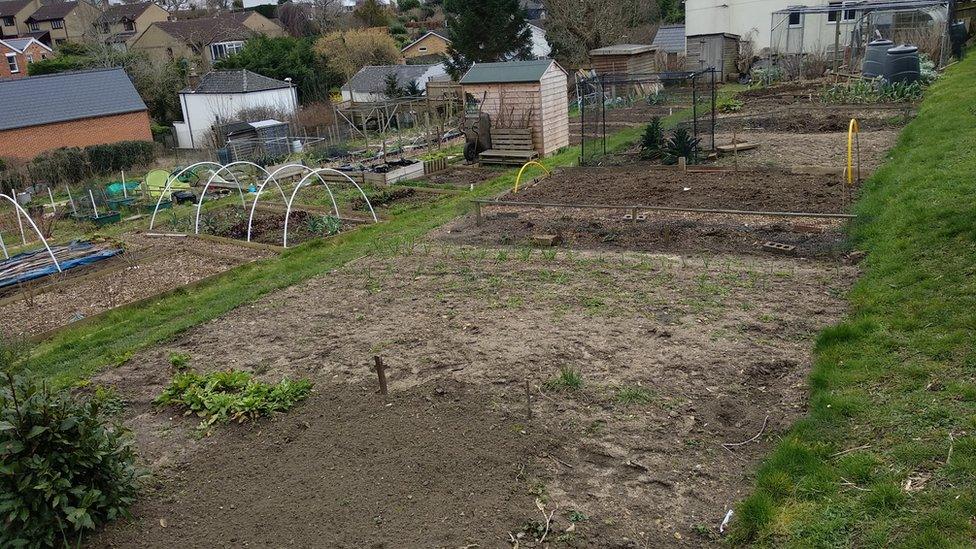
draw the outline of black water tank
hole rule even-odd
[[[887,49],[887,65],[885,73],[885,77],[890,83],[905,82],[912,82],[917,81],[920,77],[920,66],[918,48],[914,46],[905,44]]]
[[[867,46],[864,59],[862,65],[862,75],[866,78],[873,78],[886,75],[887,50],[893,46],[893,42],[889,40],[880,39],[870,42]]]

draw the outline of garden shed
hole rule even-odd
[[[500,149],[500,137],[504,134],[512,134],[522,131],[527,138],[531,134],[531,143],[524,143],[522,147],[541,156],[549,155],[569,145],[568,92],[568,73],[557,63],[549,58],[540,60],[487,63],[475,63],[461,79],[462,93],[468,105],[490,116],[492,127],[492,149]],[[504,149],[516,149],[521,147],[504,145]]]
[[[692,35],[687,37],[686,48],[686,57],[689,70],[706,70],[713,67],[716,71],[715,76],[717,81],[722,82],[739,77],[737,67],[739,47],[739,36],[726,33]]]
[[[655,60],[657,47],[652,45],[622,44],[592,50],[589,52],[591,67],[598,75],[633,75],[650,74],[656,72]]]

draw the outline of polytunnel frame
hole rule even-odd
[[[347,174],[338,170],[330,168],[318,168],[309,173],[298,182],[287,204],[284,226],[283,243],[283,247],[287,249],[288,224],[293,203],[299,190],[303,187],[308,179],[314,175],[319,177],[320,181],[325,181],[318,175],[325,172],[335,173],[344,177],[356,187],[363,197],[373,218],[374,223],[379,223],[378,218],[366,194],[360,186]],[[250,219],[249,221],[249,233],[250,231]]]
[[[245,165],[255,167],[267,176],[262,186],[272,179],[279,191],[283,200],[287,200],[284,192],[279,182],[263,167],[255,163],[248,161],[236,161],[221,166],[221,168],[214,172],[205,185],[198,200],[195,217],[194,234],[199,234],[200,217],[205,196],[208,189],[211,184],[219,175],[222,171],[226,171],[231,174],[238,186],[242,199],[242,206],[247,210],[247,205],[243,193],[243,189],[237,179],[229,169],[233,166]],[[280,168],[273,173],[276,173],[281,170]]]
[[[5,194],[0,193],[0,197],[1,197],[9,201],[14,206],[18,216],[23,214],[26,218],[37,234],[47,251],[59,273],[63,271],[46,239],[26,210],[21,205],[17,203],[15,199]]]
[[[248,224],[248,228],[246,241],[251,242],[252,222],[256,207],[264,188],[273,176],[277,182],[276,174],[281,171],[291,168],[299,168],[303,170],[303,173],[314,172],[315,169],[305,165],[296,163],[282,166],[273,171],[269,176],[257,189],[255,199],[252,203]],[[326,188],[334,207],[335,214],[338,219],[339,216],[339,209],[333,193],[327,182],[318,174],[318,179]],[[289,202],[288,198],[282,193],[283,200],[287,206]]]

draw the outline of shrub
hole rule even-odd
[[[28,171],[34,180],[45,181],[53,184],[58,183],[74,183],[86,179],[88,172],[86,157],[82,149],[73,147],[57,149],[43,153],[34,158],[28,167]]]
[[[2,547],[70,545],[85,533],[112,519],[128,515],[128,508],[136,496],[138,474],[128,432],[105,414],[104,405],[111,400],[101,396],[84,400],[62,391],[56,391],[31,379],[29,374],[15,375],[8,373],[0,393],[0,541]]]
[[[783,70],[777,67],[770,67],[768,68],[757,68],[752,71],[752,86],[757,87],[769,87],[783,80],[785,76],[785,74]]]
[[[298,402],[304,400],[311,392],[311,383],[306,380],[293,381],[285,379],[275,385],[264,383],[253,379],[248,372],[229,370],[202,374],[193,371],[176,374],[171,383],[155,401],[156,405],[178,405],[186,408],[186,415],[195,414],[202,418],[199,429],[205,430],[216,424],[236,420],[240,422],[289,410]]]
[[[721,101],[718,105],[718,110],[723,113],[735,113],[741,111],[744,105],[743,101],[736,99],[732,98],[728,98]]]
[[[155,147],[152,141],[123,141],[111,144],[92,145],[84,149],[86,155],[92,171],[96,173],[110,173],[130,169],[134,166],[149,164],[155,160]]]
[[[659,117],[653,117],[643,133],[641,140],[641,156],[645,158],[653,158],[659,156],[664,140],[663,131]]]
[[[685,128],[678,128],[673,131],[671,136],[665,142],[663,147],[664,161],[670,164],[677,163],[679,158],[684,157],[687,163],[692,164],[697,162],[697,153],[701,139],[695,137]]]

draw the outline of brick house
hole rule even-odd
[[[2,0],[0,3],[0,38],[10,38],[20,36],[25,36],[29,31],[27,20],[31,14],[41,6],[40,0]]]
[[[82,42],[97,37],[97,29],[96,24],[101,15],[101,10],[93,4],[83,0],[77,0],[44,4],[27,18],[29,33],[49,33],[48,45],[56,48],[64,42]]]
[[[0,61],[4,61],[0,66],[0,79],[11,78],[22,78],[27,76],[27,66],[35,61],[44,59],[53,54],[51,49],[34,38],[9,38],[0,40]]]
[[[197,69],[202,72],[209,71],[214,62],[240,51],[249,38],[259,35],[274,37],[285,36],[285,31],[281,26],[257,12],[237,12],[233,13],[222,13],[215,16],[184,20],[156,22],[149,26],[143,34],[131,43],[131,50],[145,52],[153,61],[161,62],[182,59],[200,62]]]
[[[105,9],[98,22],[100,37],[107,44],[124,51],[147,30],[153,23],[167,21],[169,17],[169,12],[153,2],[142,2],[138,3],[111,5]]]
[[[451,43],[446,30],[438,29],[428,32],[413,42],[404,47],[401,51],[404,58],[409,59],[440,55],[446,55]]]
[[[0,150],[4,157],[26,160],[46,151],[63,147],[79,147],[133,140],[151,141],[152,137],[147,108],[122,68],[70,72],[16,79],[0,80]]]

